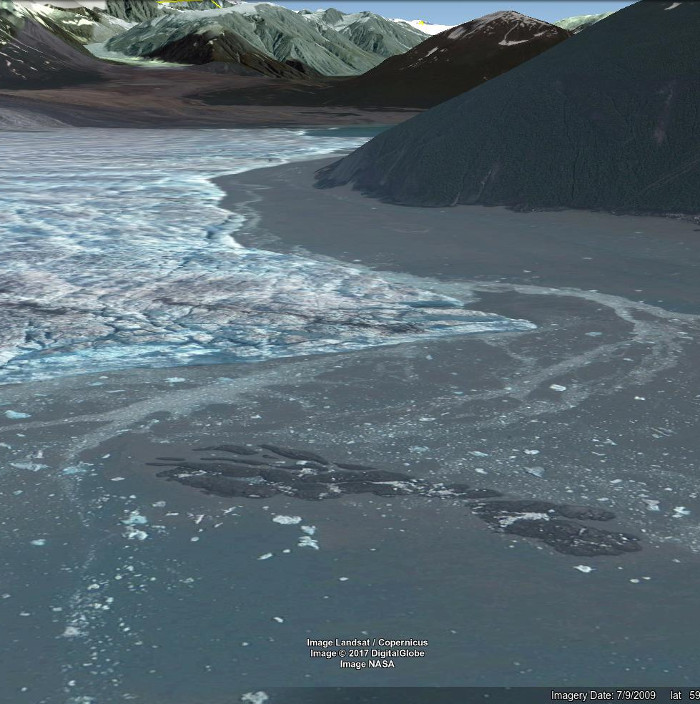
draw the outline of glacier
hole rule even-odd
[[[258,360],[405,342],[424,336],[527,329],[533,325],[467,309],[458,301],[409,285],[389,281],[377,274],[346,264],[239,246],[234,237],[245,216],[218,207],[222,193],[210,178],[290,161],[309,159],[361,145],[367,138],[309,136],[302,130],[141,130],[60,129],[29,133],[4,132],[5,158],[0,165],[0,206],[5,216],[0,231],[0,383],[136,367],[159,367]]]

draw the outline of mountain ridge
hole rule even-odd
[[[696,71],[699,50],[695,28],[700,20],[700,5],[691,2],[663,3],[642,0],[506,73],[380,134],[357,150],[317,173],[319,188],[349,184],[369,196],[404,205],[443,206],[462,204],[500,205],[528,209],[565,207],[617,212],[700,213],[700,158],[700,124],[694,117],[698,94]]]

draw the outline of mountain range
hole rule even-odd
[[[698,213],[700,184],[700,123],[697,119],[699,46],[697,41],[700,7],[698,3],[643,0],[615,13],[548,51],[506,73],[380,134],[351,154],[317,173],[319,187],[349,184],[367,194],[394,203],[425,206],[446,206],[460,204],[504,205],[524,209],[568,207],[619,212]]]
[[[378,107],[431,107],[468,90],[507,71],[572,36],[569,31],[512,11],[495,13],[451,28],[427,38],[417,46],[401,54],[389,57],[376,67],[361,75],[330,81],[317,80],[305,83],[283,84],[270,89],[266,87],[223,91],[199,96],[207,104],[249,104],[325,106],[336,105]]]
[[[326,104],[384,106],[431,107],[497,76],[530,59],[571,36],[568,31],[513,11],[494,13],[449,29],[432,36],[406,52],[388,58],[375,68],[334,86],[326,97]]]
[[[107,41],[105,47],[108,51],[121,53],[125,55],[164,59],[174,63],[201,64],[210,61],[237,61],[238,53],[255,54],[258,59],[264,56],[293,67],[303,74],[335,76],[357,75],[371,69],[388,57],[404,52],[425,40],[427,35],[405,23],[390,21],[369,12],[347,14],[334,10],[298,12],[267,3],[235,3],[220,9],[169,9],[139,23]]]

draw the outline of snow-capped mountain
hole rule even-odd
[[[452,28],[457,25],[445,25],[429,23],[423,20],[416,19],[412,20],[405,20],[397,18],[390,20],[394,22],[408,25],[418,30],[423,33],[431,36]]]
[[[319,13],[296,12],[273,4],[239,2],[220,9],[170,9],[132,27],[122,34],[111,39],[105,45],[107,50],[133,56],[155,56],[166,50],[174,61],[177,53],[167,49],[175,43],[184,53],[180,62],[185,63],[186,37],[196,37],[203,32],[222,32],[246,42],[254,49],[282,63],[294,62],[300,66],[323,75],[336,76],[357,75],[371,69],[392,53],[398,53],[418,44],[426,36],[411,27],[403,27],[371,13],[359,13],[348,15],[330,10]]]
[[[348,80],[334,87],[328,94],[329,104],[416,107],[430,107],[462,93],[519,65],[571,36],[566,30],[512,11],[491,14],[449,29],[425,39],[421,44],[402,54],[388,58],[377,67],[360,76]]]
[[[19,6],[7,0],[0,0],[0,89],[55,87],[102,80],[104,64],[84,50],[79,42],[57,24],[52,23],[50,19],[33,17],[31,8]]]
[[[697,28],[700,23],[700,4],[695,2],[641,1],[616,12],[612,16],[512,70],[383,133],[319,174],[321,186],[350,184],[367,194],[405,205],[442,206],[461,204],[505,205],[523,208],[565,207],[621,212],[700,213],[700,162],[697,158],[700,130],[696,107],[700,98],[697,68],[700,57]]]
[[[568,18],[565,18],[554,23],[555,25],[568,30],[574,33],[577,33],[608,17],[614,13],[614,11],[598,14],[573,16]]]

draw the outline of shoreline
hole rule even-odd
[[[239,237],[264,239],[267,246],[290,252],[294,247],[307,248],[314,254],[349,261],[360,260],[371,268],[449,280],[453,278],[588,289],[605,284],[604,292],[682,312],[700,313],[700,298],[694,286],[700,263],[696,223],[688,220],[648,215],[621,215],[573,210],[518,212],[503,207],[459,206],[448,208],[410,207],[383,203],[346,187],[315,189],[312,173],[343,157],[341,155],[253,170],[240,174],[212,179],[226,194],[219,206],[229,210],[259,202],[264,222],[244,225]],[[320,223],[334,222],[334,218],[354,220],[361,225],[353,230],[353,237],[341,240],[326,235]],[[438,236],[439,246],[415,256],[421,235]],[[473,261],[459,256],[465,237],[459,230],[463,221],[470,227],[469,242]],[[304,210],[314,199],[318,204],[315,221],[305,216]],[[434,219],[443,219],[449,226],[441,233],[434,232]],[[379,221],[371,236],[365,223],[370,216]],[[268,191],[275,205],[269,207],[257,194]],[[498,241],[505,256],[491,250],[493,241]],[[645,289],[636,289],[638,279],[644,278]],[[656,277],[667,277],[658,281],[648,276],[653,267]],[[615,266],[607,258],[615,256]],[[280,213],[288,214],[286,223]]]

